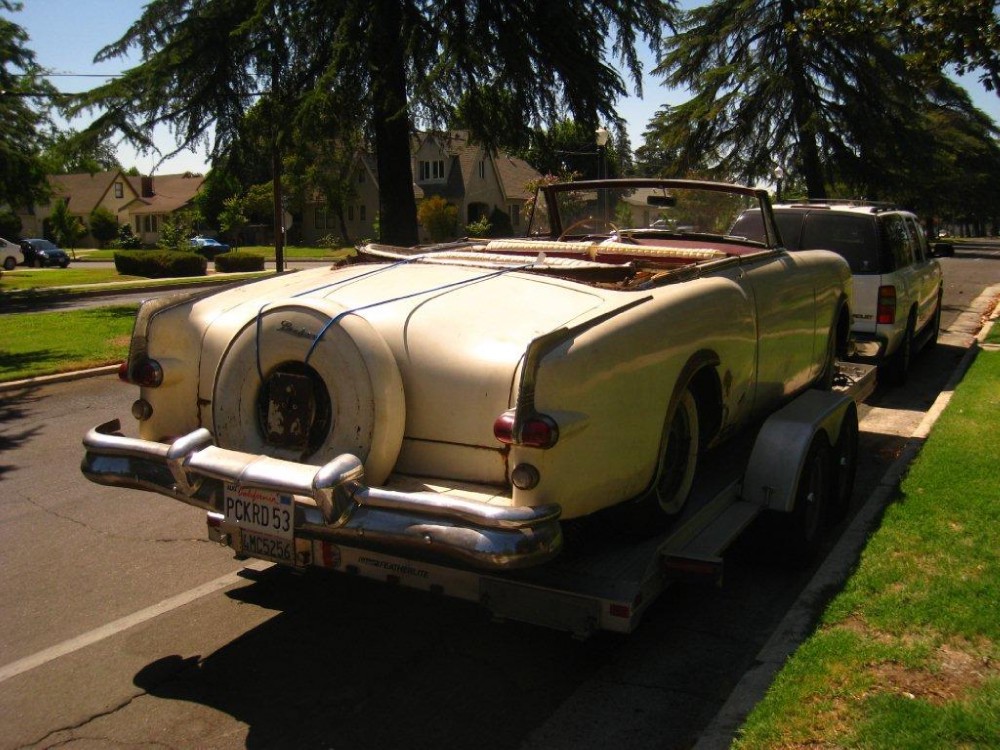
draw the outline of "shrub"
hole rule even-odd
[[[89,218],[90,230],[91,235],[97,240],[99,247],[105,248],[109,242],[117,237],[120,231],[119,224],[115,215],[107,208],[103,206],[97,206],[91,213]]]
[[[192,252],[157,251],[122,251],[114,253],[115,267],[119,274],[158,278],[202,276],[207,274],[207,259]]]
[[[490,236],[491,224],[490,220],[484,216],[477,221],[468,224],[465,228],[465,232],[468,237],[481,237]]]
[[[431,196],[421,202],[418,208],[418,220],[429,234],[433,242],[441,242],[455,237],[457,224],[457,208],[449,203],[439,196]]]
[[[233,251],[217,255],[214,260],[216,272],[239,272],[264,271],[265,258],[261,255]]]
[[[117,238],[109,242],[110,248],[127,250],[134,249],[140,249],[142,245],[141,241],[133,232],[130,225],[126,224],[119,225]]]

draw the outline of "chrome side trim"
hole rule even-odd
[[[118,435],[121,423],[116,419],[91,429],[82,440],[86,450],[80,470],[94,483],[156,492],[207,511],[221,512],[224,485],[229,482],[296,495],[296,536],[378,544],[392,549],[416,547],[440,553],[479,567],[498,569],[525,567],[549,560],[561,550],[560,506],[553,504],[535,507],[492,506],[433,492],[401,492],[364,485],[364,467],[357,457],[344,453],[321,467],[220,448],[212,444],[212,434],[206,429],[195,430],[170,445]]]

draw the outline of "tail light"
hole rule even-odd
[[[896,315],[896,291],[894,286],[880,286],[878,291],[876,320],[878,324],[891,324],[895,323]]]
[[[163,371],[161,365],[155,360],[148,358],[144,358],[133,361],[126,361],[119,366],[118,375],[122,381],[145,387],[157,387],[163,383]]]
[[[534,414],[524,420],[520,426],[520,434],[514,435],[515,419],[515,410],[510,410],[501,414],[494,422],[494,434],[497,440],[506,445],[515,444],[544,449],[551,448],[557,443],[559,436],[558,426],[552,418],[542,414]]]

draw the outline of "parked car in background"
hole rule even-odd
[[[2,238],[0,238],[0,265],[5,270],[9,271],[13,270],[20,261],[22,256],[19,245]]]
[[[879,364],[880,373],[891,383],[899,384],[905,380],[913,354],[923,346],[936,344],[940,325],[943,279],[940,264],[935,258],[954,254],[950,243],[930,244],[917,217],[909,211],[862,202],[833,200],[773,206],[774,214],[784,245],[792,251],[823,248],[837,252],[848,261],[854,278],[853,323],[854,359]],[[736,236],[758,237],[761,229],[755,215],[744,213],[730,230]]]
[[[197,236],[190,239],[190,245],[192,250],[204,256],[210,260],[216,256],[230,251],[230,246],[211,237]]]
[[[138,313],[123,377],[141,388],[132,408],[140,438],[121,436],[118,422],[106,422],[87,434],[83,472],[94,482],[158,492],[211,512],[236,551],[297,566],[309,540],[343,541],[455,560],[478,568],[505,569],[544,564],[561,549],[560,522],[610,509],[631,528],[649,534],[672,522],[684,507],[700,456],[810,388],[830,389],[849,335],[851,273],[845,260],[830,251],[789,253],[779,246],[765,190],[697,181],[633,179],[564,183],[544,187],[535,199],[527,237],[408,248],[369,244],[342,266],[297,272],[209,295],[197,293],[145,302]],[[742,210],[755,211],[765,232],[759,241],[729,236],[727,230]]]
[[[25,265],[32,267],[42,267],[57,266],[64,269],[70,264],[70,259],[66,252],[47,239],[37,238],[29,238],[21,241],[20,245]]]

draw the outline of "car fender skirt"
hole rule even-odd
[[[96,483],[156,492],[210,512],[222,512],[225,484],[230,483],[293,495],[295,500],[295,536],[356,544],[394,551],[415,549],[485,569],[498,570],[529,567],[552,559],[563,547],[558,504],[529,507],[494,506],[434,492],[400,492],[366,485],[364,467],[356,456],[341,453],[322,467],[216,447],[208,430],[198,429],[169,445],[119,435],[120,423],[116,419],[89,430],[83,441],[86,450],[81,469],[85,476]]]

